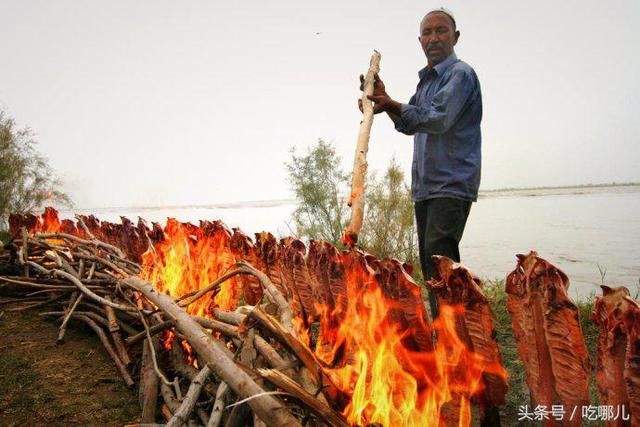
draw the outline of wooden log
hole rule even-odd
[[[37,233],[36,237],[43,239],[64,239],[73,241],[81,244],[90,245],[94,245],[105,249],[110,250],[117,254],[119,257],[124,258],[125,254],[117,247],[101,241],[97,240],[86,240],[70,234],[62,233]]]
[[[153,336],[161,332],[174,326],[174,322],[170,321],[164,321],[149,327],[149,335]],[[145,330],[129,337],[125,339],[126,346],[131,346],[142,340],[147,339],[147,331]]]
[[[259,307],[256,308],[250,312],[250,317],[255,320],[269,332],[278,341],[291,351],[295,356],[303,364],[303,368],[307,369],[298,377],[308,391],[315,385],[317,389],[322,389],[325,394],[333,401],[337,401],[342,394],[336,386],[324,372],[319,362],[311,350],[296,337],[290,330],[286,330],[278,321]]]
[[[111,345],[105,333],[100,326],[97,325],[93,320],[88,317],[84,315],[74,315],[73,317],[86,323],[90,328],[94,330],[100,339],[107,352],[111,357],[115,363],[118,370],[125,381],[127,387],[131,388],[134,384],[133,380],[126,369],[126,368]]]
[[[115,311],[119,327],[128,335],[130,336],[138,334],[138,331],[131,326],[130,327],[130,323],[139,321],[139,317],[134,317],[131,312]],[[93,310],[95,313],[99,313],[102,317],[106,319],[106,313],[104,309],[104,306],[100,306],[83,300],[84,301],[79,304],[87,309]]]
[[[245,262],[239,262],[237,265],[245,269],[258,278],[261,284],[265,289],[266,293],[271,297],[271,301],[275,303],[278,307],[279,311],[280,322],[285,329],[290,331],[294,328],[292,327],[293,311],[289,303],[265,273],[256,269],[255,267]]]
[[[226,323],[211,319],[209,319],[197,316],[192,316],[192,318],[202,326],[215,332],[218,332],[230,338],[240,338],[237,326],[233,326]]]
[[[213,310],[213,314],[216,319],[223,322],[234,325],[239,325],[247,316],[241,313],[225,311],[216,306]]]
[[[143,348],[141,366],[140,376],[139,399],[142,411],[141,420],[142,423],[153,423],[155,420],[159,387],[159,378],[154,369],[151,350],[149,341],[148,340],[143,343]],[[153,345],[158,347],[158,339],[153,339]]]
[[[10,312],[17,312],[32,309],[37,307],[44,306],[57,301],[63,298],[67,294],[63,293],[59,295],[40,302],[37,302],[20,307],[5,309],[5,311]]]
[[[65,333],[66,331],[66,327],[71,316],[76,309],[83,297],[84,296],[77,291],[72,294],[67,312],[63,321],[59,329],[59,333],[57,339],[57,343],[60,344],[63,342]]]
[[[38,302],[43,301],[48,299],[41,297],[27,297],[25,298],[21,298],[3,299],[0,301],[0,305],[23,304],[21,303],[30,302]]]
[[[272,368],[282,371],[285,371],[292,368],[292,366],[284,360],[276,350],[263,338],[257,334],[255,334],[254,341],[253,343],[256,350],[267,362]]]
[[[30,278],[19,276],[0,276],[0,281],[10,283],[41,288],[54,288],[65,289],[75,287],[68,284],[68,281],[52,278],[44,277]],[[87,284],[87,288],[96,288],[100,286],[108,285],[116,283],[115,279],[104,280],[102,279],[84,279],[83,283]]]
[[[106,258],[93,255],[89,255],[80,253],[76,253],[75,256],[81,258],[99,263],[111,269],[121,275],[126,276],[130,274],[134,274],[136,273],[126,268],[120,267],[113,262],[106,259]]]
[[[226,404],[226,397],[228,393],[229,389],[228,385],[223,381],[218,387],[211,415],[207,424],[207,427],[219,427],[221,423],[222,419],[223,412]]]
[[[230,279],[236,275],[241,274],[250,274],[250,273],[240,268],[239,269],[233,270],[216,279],[215,281],[206,287],[199,290],[190,292],[183,295],[177,300],[181,307],[185,307],[193,303],[206,294],[215,290],[219,288],[221,284]]]
[[[23,260],[27,261],[28,259],[28,233],[26,227],[22,227],[22,245],[21,252]],[[23,275],[28,278],[29,276],[29,270],[28,265],[25,264],[23,270],[24,268],[24,272]]]
[[[162,406],[161,404],[161,410],[162,414],[166,420],[168,420],[172,417],[172,413],[169,408],[167,404],[163,404]],[[163,398],[164,400],[164,396],[163,394]]]
[[[253,379],[230,359],[220,347],[220,343],[207,334],[199,324],[194,320],[168,296],[160,294],[152,285],[136,277],[130,277],[122,282],[141,292],[152,302],[163,311],[173,318],[176,323],[176,327],[187,339],[204,363],[208,365],[221,380],[227,383],[240,398],[251,398],[248,403],[252,410],[264,421],[271,426],[300,426],[299,422],[284,406],[280,401],[270,395],[265,395],[263,389],[257,385]]]
[[[367,98],[373,94],[375,75],[379,72],[381,55],[375,50],[371,57],[369,68],[365,78],[362,96],[363,118],[361,122],[354,159],[351,193],[348,204],[351,208],[351,216],[350,221],[344,236],[345,242],[355,244],[363,222],[365,198],[364,199],[365,187],[365,180],[367,169],[367,155],[371,129],[374,115],[372,101]]]
[[[176,398],[174,392],[171,387],[163,382],[161,382],[160,389],[163,400],[167,408],[171,412],[167,418],[167,414],[164,414],[167,419],[168,420],[172,418],[174,413],[176,412],[180,405],[180,402]]]
[[[129,366],[131,364],[131,360],[129,356],[121,336],[120,332],[120,328],[113,308],[109,306],[105,306],[104,308],[106,312],[109,326],[108,328],[111,334],[116,349],[121,359],[125,366]]]
[[[269,381],[275,386],[287,392],[303,403],[307,407],[312,410],[315,415],[331,426],[348,427],[348,423],[341,414],[337,412],[320,400],[310,394],[299,385],[288,377],[277,370],[269,369],[259,369],[258,371],[262,377]]]
[[[180,407],[174,412],[173,416],[166,425],[169,427],[178,427],[187,422],[200,394],[201,390],[211,373],[211,370],[206,364],[201,371],[197,374],[196,378],[192,381]]]
[[[84,259],[80,259],[79,264],[78,272],[78,276],[81,280],[82,279],[85,273],[85,264]]]
[[[109,306],[116,309],[126,311],[137,311],[135,307],[121,305],[121,304],[114,303],[103,298],[96,294],[85,286],[81,281],[71,274],[62,270],[56,269],[51,271],[44,269],[48,275],[49,274],[52,273],[58,276],[66,278],[79,288],[79,290],[91,299],[104,305]]]

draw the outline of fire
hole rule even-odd
[[[299,339],[311,348],[333,382],[349,399],[341,411],[351,425],[415,426],[436,425],[452,425],[467,426],[471,424],[471,402],[478,398],[483,389],[483,374],[493,374],[506,378],[506,371],[499,363],[486,361],[479,355],[469,350],[456,331],[465,309],[461,306],[441,306],[439,318],[430,326],[438,339],[433,351],[418,351],[409,344],[411,332],[405,321],[399,320],[400,303],[387,295],[397,290],[384,289],[375,271],[375,262],[370,266],[361,253],[352,250],[339,255],[344,269],[344,291],[331,306],[315,303],[319,333],[314,335],[307,327],[313,319],[294,318],[294,329]],[[204,288],[231,269],[238,260],[230,248],[231,233],[222,223],[205,221],[196,226],[169,219],[165,227],[154,237],[155,243],[142,256],[143,278],[151,282],[161,291],[175,297]],[[201,298],[186,309],[193,314],[209,317],[213,306],[232,311],[241,303],[241,280],[236,277],[224,282],[217,292]],[[56,212],[47,210],[39,219],[38,231],[55,231],[61,227]],[[176,337],[170,332],[163,344],[170,347]],[[193,352],[182,343],[184,353],[191,357]],[[197,363],[194,357],[189,363]]]
[[[142,257],[143,272],[142,277],[155,285],[159,290],[172,296],[177,297],[206,287],[233,267],[235,260],[229,248],[230,232],[219,223],[207,223],[206,228],[183,224],[173,219],[169,219],[164,230],[164,239],[145,252]],[[210,305],[213,304],[225,310],[234,310],[239,300],[239,287],[236,279],[232,278],[222,284],[215,296],[204,296],[188,307],[188,312],[201,316],[208,316]]]
[[[438,337],[438,343],[433,352],[418,352],[407,349],[402,342],[406,334],[391,318],[396,303],[385,298],[379,286],[369,277],[356,269],[347,272],[347,285],[346,312],[340,314],[341,320],[336,332],[331,324],[335,319],[336,311],[323,311],[322,322],[321,332],[336,338],[330,355],[319,345],[315,351],[319,359],[326,361],[334,360],[338,351],[344,352],[341,358],[344,366],[326,369],[334,383],[352,398],[342,413],[352,425],[380,424],[386,426],[471,425],[471,398],[482,390],[482,373],[493,373],[506,376],[504,369],[498,364],[491,365],[469,350],[456,334],[456,321],[464,312],[463,306],[443,306],[439,317],[432,325]]]
[[[56,233],[60,231],[61,227],[61,221],[59,220],[57,211],[53,208],[47,207],[44,212],[42,216],[39,216],[36,225],[36,231],[43,233]]]

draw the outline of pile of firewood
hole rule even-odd
[[[143,255],[160,251],[169,231],[154,223],[150,229],[140,220],[136,226],[124,218],[122,224],[101,223],[94,216],[58,221],[56,212],[48,209],[43,216],[11,216],[11,243],[0,250],[0,289],[4,311],[36,309],[59,324],[58,342],[62,342],[69,322],[81,322],[96,332],[128,387],[138,386],[143,425],[163,419],[169,424],[240,425],[357,425],[346,413],[354,390],[336,383],[331,370],[355,365],[356,344],[336,335],[342,321],[358,315],[359,299],[378,294],[390,306],[384,325],[400,332],[406,371],[415,376],[420,391],[433,387],[442,367],[419,355],[460,353],[460,348],[446,346],[457,341],[468,351],[453,369],[453,378],[478,374],[479,389],[465,393],[436,418],[442,423],[471,423],[465,415],[464,402],[478,402],[484,425],[499,425],[498,408],[504,403],[508,382],[495,336],[494,319],[479,279],[465,267],[444,257],[434,257],[435,273],[427,285],[435,294],[442,312],[450,308],[456,313],[453,328],[443,327],[441,318],[431,323],[409,266],[394,260],[376,258],[355,249],[341,252],[327,242],[313,241],[308,250],[301,241],[287,237],[278,242],[268,233],[257,233],[255,242],[238,230],[230,231],[219,222],[202,221],[200,226],[171,222],[166,226],[185,229],[189,240],[215,236],[233,263],[209,285],[172,297],[144,280]],[[515,270],[506,277],[507,307],[511,315],[513,332],[524,367],[532,406],[564,408],[569,413],[590,404],[588,390],[591,368],[575,305],[567,296],[568,280],[564,273],[533,252],[519,257]],[[601,328],[596,365],[597,389],[601,405],[625,406],[632,424],[640,421],[640,307],[625,288],[603,288],[604,296],[597,301],[593,319]],[[216,294],[227,281],[235,279],[245,304],[227,311],[213,303]],[[193,306],[207,307],[207,317],[195,316]],[[300,325],[314,336],[308,342],[300,334]],[[558,424],[580,425],[580,416]]]
[[[139,372],[139,396],[143,412],[142,423],[153,423],[157,417],[156,408],[160,408],[169,425],[179,425],[192,421],[211,426],[219,425],[224,418],[226,425],[244,425],[255,416],[254,425],[298,425],[308,420],[318,424],[347,425],[342,416],[328,406],[323,394],[331,392],[331,384],[325,384],[321,369],[310,352],[291,332],[291,307],[265,274],[246,263],[239,263],[233,274],[252,275],[263,285],[268,302],[262,305],[230,312],[214,309],[215,320],[186,314],[185,307],[216,289],[216,285],[195,294],[188,294],[177,300],[159,293],[148,283],[136,277],[140,272],[140,266],[126,259],[118,247],[93,239],[88,240],[64,233],[29,235],[24,228],[23,236],[4,249],[1,260],[4,265],[13,265],[20,269],[14,276],[3,276],[0,281],[4,295],[13,295],[12,299],[3,300],[4,305],[13,304],[6,311],[41,308],[40,316],[55,318],[60,324],[58,340],[62,343],[68,322],[81,322],[89,326],[99,337],[127,385],[133,388],[132,370]],[[161,351],[161,346],[170,344],[169,339],[173,344],[170,351]],[[162,337],[170,330],[174,331],[171,338]]]

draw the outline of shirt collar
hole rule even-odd
[[[437,75],[441,75],[449,66],[458,61],[458,59],[455,53],[453,53],[440,63],[434,66],[433,70]],[[427,66],[422,69],[418,72],[420,79],[425,77],[429,71],[428,66]]]

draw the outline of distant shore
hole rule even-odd
[[[613,182],[611,183],[589,184],[574,185],[562,186],[550,186],[528,187],[522,187],[504,188],[484,190],[479,191],[482,193],[493,193],[497,192],[518,191],[541,190],[560,190],[583,189],[600,188],[617,187],[621,187],[640,186],[640,182],[619,183]]]
[[[164,210],[181,209],[227,209],[250,208],[264,208],[295,204],[298,200],[290,198],[285,199],[277,199],[245,201],[199,204],[140,206],[116,206],[94,207],[76,207],[69,209],[60,209],[63,211],[75,211],[106,210],[113,211],[118,209],[130,211]],[[512,196],[519,195],[527,195],[532,192],[543,192],[541,195],[562,194],[581,194],[580,190],[599,190],[613,188],[617,188],[640,187],[640,182],[622,183],[614,183],[573,185],[571,186],[553,186],[506,188],[484,190],[480,189],[479,197],[490,197],[500,195]]]

